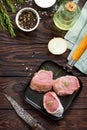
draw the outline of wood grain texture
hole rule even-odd
[[[86,130],[87,128],[87,117],[85,113],[87,113],[87,110],[81,111],[83,110],[70,110],[65,116],[62,120],[58,121],[54,121],[47,118],[43,115],[39,114],[41,113],[36,112],[33,110],[27,110],[28,112],[32,114],[32,116],[40,122],[42,122],[42,125],[46,127],[47,129],[48,130],[48,129],[57,130],[67,130],[65,129],[70,130]],[[0,113],[0,130],[11,130],[9,129],[16,130],[14,129],[18,130],[20,129],[23,130],[29,130],[27,129],[31,130],[27,124],[15,114],[14,110],[1,110]],[[77,115],[77,119],[76,117]],[[83,118],[80,118],[81,117]]]
[[[32,76],[36,71],[40,65],[40,64],[46,60],[51,60],[55,62],[63,67],[67,62],[67,58],[71,50],[67,50],[63,55],[56,56],[51,54],[48,50],[48,41],[54,37],[61,37],[63,38],[66,32],[67,31],[62,31],[58,29],[54,26],[53,19],[53,15],[55,11],[54,9],[55,5],[52,7],[48,9],[42,9],[36,6],[36,5],[33,0],[32,3],[27,3],[27,2],[23,5],[21,5],[21,8],[27,6],[35,8],[39,13],[41,20],[40,18],[40,23],[37,29],[34,31],[30,33],[25,33],[19,30],[16,25],[15,22],[15,15],[17,14],[12,14],[10,9],[8,7],[8,12],[12,20],[16,34],[17,35],[15,38],[11,38],[9,34],[4,32],[0,29],[0,130],[31,130],[31,128],[23,121],[19,118],[10,104],[7,100],[4,95],[4,93],[6,93],[11,96],[25,109],[35,118],[40,122],[49,130],[87,130],[87,100],[87,76],[83,74],[78,70],[74,67],[72,71],[74,75],[78,76],[81,81],[82,81],[83,87],[81,92],[76,99],[72,104],[70,108],[65,114],[63,119],[59,121],[54,121],[45,116],[38,111],[30,105],[24,101],[23,95],[24,91],[30,80]],[[81,9],[86,1],[87,0],[83,0],[79,2]],[[19,8],[17,8],[18,12]]]

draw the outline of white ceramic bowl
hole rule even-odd
[[[60,37],[55,37],[49,41],[48,45],[48,49],[52,54],[56,55],[60,55],[64,53],[65,53],[65,52],[67,49],[67,41],[64,39]]]
[[[57,0],[34,0],[37,5],[42,8],[48,8],[54,5],[56,1]]]
[[[22,31],[29,32],[30,32],[36,29],[38,26],[40,22],[40,17],[38,13],[35,9],[28,7],[24,7],[26,8],[23,8],[17,12],[15,19],[16,24],[20,30],[21,29]],[[36,14],[36,18],[37,20],[34,26],[29,28],[30,27],[26,28],[25,28],[21,26],[23,24],[20,24],[21,20],[19,23],[19,18],[23,12],[26,12],[24,11],[29,11],[34,13],[35,16]],[[28,22],[25,23],[28,24]],[[31,17],[30,16],[30,18],[31,18]]]

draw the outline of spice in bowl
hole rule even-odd
[[[39,24],[40,20],[40,19],[39,15],[35,9],[31,8],[24,8],[22,9],[17,13],[16,18],[16,23],[19,28],[24,31],[29,32],[35,30]]]

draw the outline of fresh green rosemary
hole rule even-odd
[[[11,20],[5,7],[2,0],[0,2],[0,16],[2,19],[1,21],[0,19],[0,23],[4,31],[7,31],[8,30],[13,38],[14,37],[16,36],[14,30],[13,31],[13,26]]]
[[[12,13],[16,13],[16,9],[14,5],[12,0],[5,0],[7,5],[11,8]]]
[[[23,4],[25,0],[16,0],[21,4]]]
[[[4,3],[6,3],[9,8],[11,9],[12,13],[16,13],[16,9],[12,0],[0,0],[0,24],[3,30],[3,31],[8,32],[10,33],[11,37],[15,37],[16,35],[14,31],[14,29],[12,23],[12,22],[8,13],[6,7]],[[20,4],[22,4],[26,1],[24,0],[18,0],[16,1]]]

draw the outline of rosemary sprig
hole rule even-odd
[[[6,31],[7,31],[7,30],[4,20],[2,13],[0,11],[0,25],[1,25],[3,30]]]
[[[5,0],[7,5],[11,8],[12,12],[12,13],[16,13],[16,9],[14,5],[12,0]]]
[[[16,0],[21,4],[23,4],[25,1],[26,0]]]
[[[7,29],[7,31],[8,29],[12,37],[15,37],[16,35],[14,31],[12,23],[7,11],[4,5],[3,6],[3,1],[1,0],[0,3],[0,12],[2,15],[3,19],[2,23],[2,27],[5,27],[6,25]]]
[[[12,22],[6,8],[4,4],[5,1],[6,3],[9,7],[11,9],[12,13],[16,13],[16,8],[13,3],[13,0],[0,0],[0,24],[3,30],[4,31],[8,31],[10,33],[11,37],[15,37],[16,35],[13,28]],[[18,0],[16,1],[20,4],[22,4],[26,1],[24,0]]]

